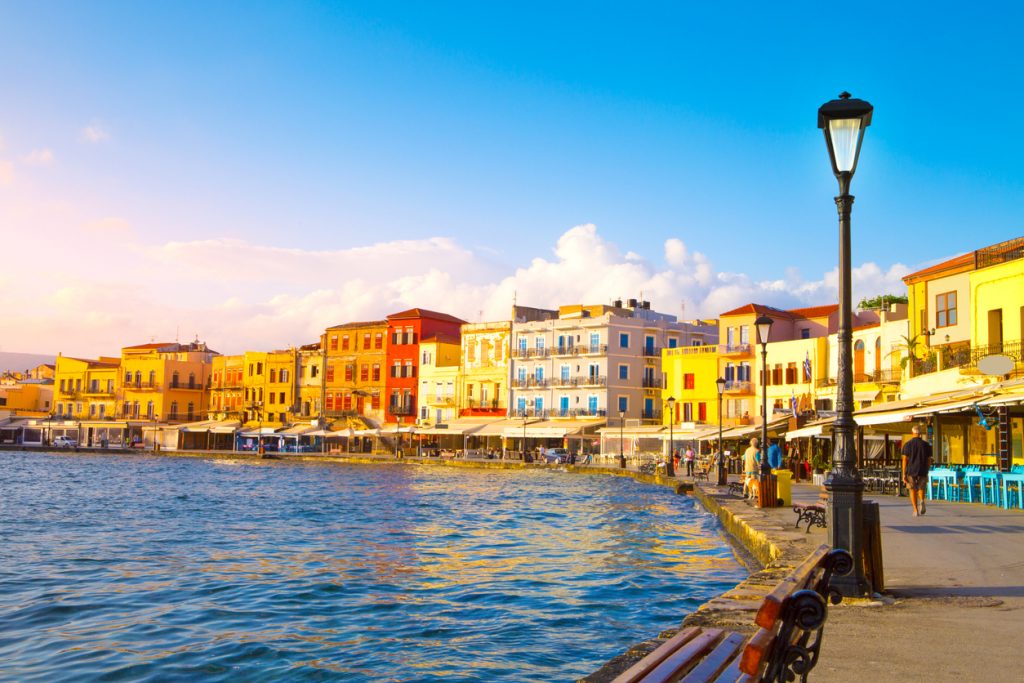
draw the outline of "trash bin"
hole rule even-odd
[[[771,472],[777,479],[777,497],[782,500],[782,506],[787,507],[792,506],[792,472],[787,469],[776,469]]]

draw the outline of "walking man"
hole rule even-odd
[[[913,507],[913,516],[925,515],[925,490],[932,458],[932,446],[920,437],[920,428],[917,424],[912,429],[913,436],[902,448],[902,472],[903,478],[909,490],[910,501]]]
[[[688,447],[685,452],[684,457],[686,465],[687,472],[687,476],[692,477],[694,476],[694,467],[695,455],[693,451],[692,447]]]
[[[751,438],[749,446],[744,453],[744,495],[747,497],[756,497],[759,454],[759,439],[756,437]]]

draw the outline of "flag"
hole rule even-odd
[[[811,382],[812,378],[812,372],[811,363],[808,352],[805,357],[805,360],[803,364],[804,375],[807,382]]]
[[[797,399],[795,395],[795,390],[792,390],[791,403],[791,408],[793,416],[796,417],[798,414],[798,404]]]

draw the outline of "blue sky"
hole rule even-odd
[[[853,263],[866,265],[858,295],[899,287],[899,275],[924,264],[1021,234],[1022,181],[1014,166],[1024,145],[1013,128],[1021,109],[1020,9],[1010,3],[971,8],[953,4],[859,5],[839,18],[810,3],[604,5],[593,3],[107,3],[0,4],[0,227],[17,247],[79,268],[16,302],[18,331],[0,335],[0,350],[51,352],[70,345],[59,336],[75,329],[85,352],[98,353],[144,337],[197,333],[225,349],[304,342],[325,324],[388,314],[407,304],[442,307],[466,318],[500,314],[513,291],[521,303],[554,306],[549,296],[603,300],[645,292],[662,311],[710,316],[751,299],[784,306],[829,303],[836,256],[835,184],[815,117],[818,106],[844,89],[876,105],[855,181]],[[587,264],[610,275],[569,287],[562,281]],[[322,267],[321,279],[294,277],[280,262],[300,271]],[[227,260],[260,265],[214,274]],[[112,291],[135,295],[138,313]],[[157,281],[140,288],[137,280],[160,270]],[[112,328],[131,338],[110,340]],[[377,264],[366,273],[352,262]]]

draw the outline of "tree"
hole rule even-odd
[[[858,308],[862,310],[880,309],[891,304],[908,303],[908,297],[905,295],[884,294],[869,298],[864,298],[858,303]]]
[[[900,335],[901,342],[888,354],[891,356],[900,354],[900,368],[904,370],[912,358],[918,358],[918,348],[923,345],[922,338],[924,335],[919,334],[911,336]]]

